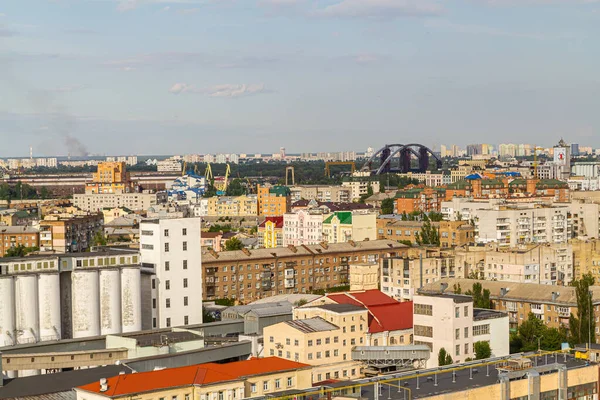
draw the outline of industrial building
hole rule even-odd
[[[9,346],[70,338],[79,338],[142,330],[142,299],[144,290],[149,293],[150,271],[140,265],[139,252],[126,250],[112,250],[92,253],[73,253],[65,255],[50,255],[0,259],[0,346]]]
[[[142,265],[156,271],[151,283],[152,289],[151,297],[152,309],[152,328],[169,328],[167,327],[202,323],[203,273],[202,269],[200,239],[201,229],[201,218],[169,218],[165,219],[143,221],[140,225],[140,242]]]

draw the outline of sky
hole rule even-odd
[[[392,143],[422,143],[437,151],[441,145],[479,143],[529,143],[550,147],[562,137],[567,141],[600,148],[600,0],[13,0],[0,2],[0,157],[27,156],[31,145],[35,156],[89,153],[116,155],[141,154],[272,153],[285,146],[287,153],[360,150]]]

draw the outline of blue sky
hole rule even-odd
[[[562,136],[568,141],[600,147],[600,0],[62,0],[11,0],[0,3],[0,129],[1,157],[27,155],[31,145],[36,155],[59,155],[84,149],[95,154],[162,154],[230,152],[275,152],[284,145],[288,152],[359,150],[388,143],[419,142],[438,149],[440,144],[527,142],[550,146]]]

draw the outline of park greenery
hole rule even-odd
[[[39,251],[39,247],[26,247],[22,245],[17,245],[19,246],[12,247],[6,250],[4,257],[23,257],[30,253],[37,251]]]
[[[438,356],[438,365],[441,366],[450,365],[454,362],[450,354],[443,347],[439,349]]]
[[[46,187],[43,187],[38,190],[31,186],[27,184],[23,184],[20,182],[15,183],[17,184],[11,185],[4,183],[0,185],[0,200],[10,201],[13,200],[44,199],[50,198],[51,194]]]
[[[244,248],[243,244],[240,239],[236,237],[232,237],[225,242],[225,250],[228,251],[240,250]]]

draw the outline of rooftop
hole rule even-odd
[[[320,317],[314,317],[314,318],[298,320],[286,321],[285,323],[294,328],[304,333],[309,333],[331,331],[339,329],[339,327],[327,321]]]
[[[0,234],[14,234],[35,233],[39,233],[39,230],[29,226],[0,226]]]
[[[499,318],[507,317],[507,314],[503,312],[494,310],[474,308],[473,311],[473,319],[476,321],[492,319]]]
[[[310,367],[308,365],[275,357],[265,357],[223,364],[210,363],[125,375],[118,375],[107,379],[108,390],[101,393],[99,381],[77,388],[77,389],[100,394],[107,397],[120,397],[175,387],[197,385],[207,385],[230,381],[241,380],[246,377],[288,371]]]
[[[254,311],[258,312],[260,310],[278,309],[280,312],[282,308],[289,309],[290,313],[292,309],[292,304],[287,301],[283,301],[279,302],[274,300],[273,302],[259,303],[254,303],[246,305],[242,305],[234,306],[229,307],[224,310],[225,313],[236,313],[240,315],[244,315],[250,311]]]
[[[322,309],[335,312],[338,313],[353,313],[359,311],[365,311],[364,307],[361,307],[356,305],[350,304],[321,304],[323,305],[318,305],[315,307]]]

